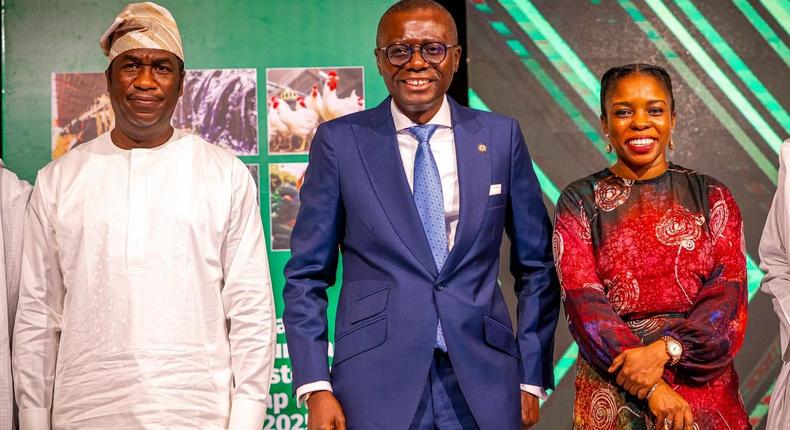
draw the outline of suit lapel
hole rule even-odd
[[[376,194],[384,209],[385,213],[400,239],[425,269],[434,277],[438,275],[434,260],[404,171],[398,146],[396,132],[390,110],[390,99],[389,97],[371,112],[371,117],[368,123],[353,127],[356,142],[366,170]]]
[[[452,273],[466,254],[476,237],[486,211],[491,177],[491,144],[487,141],[490,133],[487,133],[488,127],[484,127],[477,119],[473,111],[459,106],[456,102],[448,98],[450,102],[456,152],[460,197],[459,221],[456,231],[454,245],[444,265],[437,282],[440,282]],[[478,146],[482,144],[486,146],[485,151],[481,151]]]

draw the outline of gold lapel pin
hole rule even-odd
[[[481,143],[477,145],[477,149],[481,154],[485,154],[487,151],[487,147],[486,145]]]

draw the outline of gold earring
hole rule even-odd
[[[610,153],[612,152],[612,145],[608,143],[605,146],[605,152]]]
[[[671,152],[672,151],[673,151],[675,147],[675,146],[674,142],[672,138],[670,138],[670,142],[669,142],[668,146]]]

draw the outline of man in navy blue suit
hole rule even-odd
[[[460,54],[455,23],[446,9],[431,0],[404,0],[391,7],[382,17],[378,27],[375,53],[379,70],[391,95],[377,107],[321,124],[312,143],[309,164],[301,191],[301,207],[291,239],[292,258],[286,267],[284,320],[292,361],[297,398],[308,403],[310,429],[516,429],[529,427],[538,420],[538,400],[553,383],[553,336],[558,314],[559,290],[551,253],[551,227],[520,127],[514,119],[461,107],[445,94],[458,67]],[[503,229],[511,239],[511,266],[518,298],[518,323],[514,335],[506,305],[497,281]],[[343,278],[336,320],[332,372],[327,365],[327,288],[335,284],[338,256],[343,253]]]

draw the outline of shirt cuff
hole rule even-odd
[[[316,381],[311,383],[305,384],[297,388],[296,392],[297,402],[297,407],[301,407],[306,402],[308,395],[314,392],[319,391],[328,391],[333,392],[332,387],[330,382],[321,380],[322,381]]]
[[[263,427],[264,419],[266,415],[266,404],[258,401],[247,399],[234,399],[232,402],[228,430],[259,430]]]
[[[19,419],[20,429],[29,430],[50,430],[50,417],[49,410],[45,408],[30,408],[19,411]]]
[[[542,387],[528,384],[520,384],[520,390],[538,397],[541,401],[545,401],[548,397],[548,393]]]

